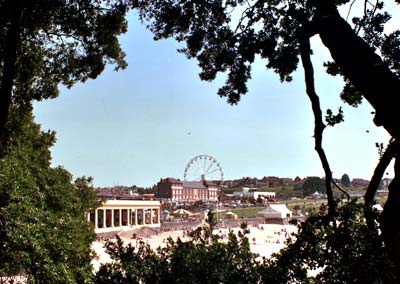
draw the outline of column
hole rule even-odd
[[[94,216],[94,226],[96,230],[98,227],[98,209],[93,210],[95,211]]]
[[[105,228],[106,226],[105,222],[106,224],[105,219],[106,221],[106,211],[107,210],[103,209],[103,221],[102,219],[103,223],[103,227],[101,228]]]
[[[111,228],[112,228],[116,227],[114,225],[114,211],[115,210],[111,209]]]

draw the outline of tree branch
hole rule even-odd
[[[347,191],[342,188],[332,179],[332,184],[340,191],[344,194],[346,195],[348,202],[350,199],[350,195]]]
[[[328,200],[328,214],[331,218],[335,215],[336,207],[333,196],[332,183],[332,173],[326,156],[322,146],[323,130],[324,132],[325,125],[323,122],[319,99],[318,95],[316,93],[314,83],[314,74],[313,67],[311,59],[311,53],[310,42],[308,37],[300,36],[300,53],[304,71],[306,87],[306,92],[309,98],[311,103],[314,116],[314,121],[315,125],[314,129],[315,149],[319,156],[322,165],[325,172],[325,181],[326,189]]]
[[[390,258],[396,266],[397,274],[397,279],[400,279],[400,229],[400,220],[399,216],[400,212],[400,162],[397,151],[395,160],[394,169],[395,175],[389,186],[389,191],[388,198],[384,206],[384,209],[380,216],[380,228],[382,232],[382,236],[385,244],[386,250]]]
[[[264,3],[264,0],[258,0],[257,2],[252,5],[248,2],[247,3],[249,7],[246,8],[242,13],[238,23],[234,31],[234,34],[236,34],[240,28],[242,34],[244,32],[253,24],[253,18],[249,19],[248,18],[249,13],[250,14],[253,14],[255,9],[260,3]],[[245,19],[246,19],[249,21],[245,27],[246,28],[242,29],[242,24]]]
[[[386,169],[392,160],[394,156],[399,150],[399,146],[400,146],[399,142],[396,140],[389,144],[386,150],[380,159],[374,171],[374,173],[369,184],[366,192],[364,196],[365,203],[364,206],[364,213],[368,226],[370,230],[376,230],[375,221],[375,217],[372,208],[373,203],[376,192],[378,189],[383,176]]]
[[[377,126],[382,126],[395,138],[400,138],[400,125],[398,122],[400,118],[400,114],[397,101],[398,94],[397,90],[400,90],[400,80],[382,60],[380,56],[360,37],[355,33],[353,29],[340,15],[336,8],[331,10],[327,11],[317,6],[316,15],[313,20],[317,23],[318,33],[322,42],[329,50],[333,60],[340,68],[341,72],[363,95],[375,110],[375,116],[374,121]],[[322,1],[315,1],[320,5]]]

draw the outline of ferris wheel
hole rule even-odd
[[[214,157],[207,155],[198,155],[190,160],[187,164],[184,171],[184,181],[216,181],[222,184],[224,174],[222,168],[220,164]]]

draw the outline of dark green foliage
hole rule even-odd
[[[85,178],[80,178],[73,182],[71,175],[61,167],[53,168],[50,165],[51,158],[49,148],[55,141],[54,133],[50,132],[45,133],[40,131],[40,127],[34,123],[30,108],[13,108],[7,128],[7,134],[10,138],[6,154],[0,161],[0,193],[1,197],[0,208],[5,220],[5,224],[2,228],[0,238],[0,275],[24,275],[34,283],[86,283],[91,278],[91,268],[90,264],[91,256],[90,244],[94,239],[94,230],[86,221],[85,214],[89,209],[97,206],[96,196],[91,185],[91,179]]]
[[[304,223],[299,226],[299,231],[294,242],[290,243],[286,249],[276,256],[272,263],[272,267],[283,275],[281,283],[306,283],[376,283],[398,283],[393,277],[394,269],[383,248],[383,241],[377,233],[369,230],[365,222],[362,205],[353,200],[348,204],[339,208],[334,222],[323,215],[313,215]],[[305,272],[306,268],[321,269],[314,280],[306,278]]]
[[[229,283],[257,283],[260,278],[259,271],[261,263],[256,260],[256,255],[251,252],[248,240],[242,232],[237,238],[232,232],[228,235],[229,240],[228,244],[223,243],[218,235],[212,235],[209,228],[199,228],[190,233],[192,240],[185,242],[179,239],[175,242],[169,238],[167,246],[154,252],[143,243],[137,249],[129,245],[124,245],[118,237],[116,242],[106,242],[107,250],[116,263],[103,265],[95,276],[95,282],[99,284],[112,283],[178,283],[182,284]]]
[[[332,110],[328,109],[326,113],[325,119],[327,123],[329,126],[333,126],[344,121],[343,116],[344,118],[342,108],[340,107],[337,114],[333,114]]]
[[[348,81],[347,81],[340,95],[340,97],[342,100],[343,101],[351,106],[356,107],[362,103],[362,96],[363,94]]]
[[[14,84],[13,101],[28,102],[34,99],[38,100],[56,97],[58,93],[58,83],[71,87],[76,82],[96,78],[103,70],[107,62],[114,63],[117,68],[124,68],[126,64],[123,53],[119,45],[117,36],[127,31],[127,24],[124,17],[127,9],[123,1],[112,1],[114,4],[108,4],[104,1],[94,1],[88,0],[67,2],[58,0],[40,1],[35,0],[21,1],[19,6],[14,4],[18,1],[8,0],[1,0],[0,5],[0,25],[3,32],[0,35],[0,50],[4,49],[7,44],[6,39],[7,29],[10,25],[13,16],[12,11],[16,9],[21,9],[19,44],[17,52],[16,70]],[[0,52],[0,62],[3,62],[2,53]],[[0,76],[4,75],[0,67]]]
[[[342,73],[338,65],[334,62],[326,62],[322,64],[326,69],[326,73],[331,75],[334,76],[340,75],[345,78],[344,79],[345,84],[344,85],[342,92],[340,93],[340,97],[342,101],[355,108],[359,106],[362,102],[363,97],[363,93],[359,90],[347,79],[345,77]]]
[[[186,47],[179,50],[184,53],[190,58],[196,58],[201,68],[200,78],[204,80],[214,80],[218,72],[223,72],[227,74],[226,84],[217,92],[221,96],[227,97],[229,103],[236,104],[247,91],[246,83],[251,77],[251,66],[257,55],[266,60],[266,67],[277,73],[282,81],[292,81],[291,73],[297,69],[299,59],[298,40],[300,36],[311,36],[319,32],[320,27],[318,22],[320,14],[334,12],[337,7],[350,1],[284,1],[280,0],[264,2],[264,1],[208,1],[203,2],[193,1],[165,1],[161,0],[145,1],[135,0],[132,5],[139,10],[141,18],[154,34],[156,40],[172,37],[181,42],[186,42]],[[398,72],[398,31],[386,36],[384,34],[384,26],[391,17],[384,9],[383,1],[379,1],[373,4],[366,3],[364,14],[352,20],[354,33],[359,34],[372,48],[383,49],[383,58],[395,72]],[[361,102],[361,92],[351,83],[341,70],[340,65],[330,62],[325,64],[330,75],[342,75],[347,83],[342,94],[343,100],[355,106]]]
[[[95,79],[105,68],[106,64],[113,64],[116,70],[128,66],[124,60],[125,54],[121,48],[117,37],[127,31],[127,23],[125,17],[128,9],[126,0],[111,1],[75,0],[70,1],[56,0],[0,0],[0,146],[6,145],[7,139],[3,132],[8,119],[8,112],[11,104],[28,105],[34,100],[39,100],[58,97],[60,83],[69,88],[77,82],[84,82],[89,79]]]
[[[267,6],[261,1],[254,2],[254,6],[248,5],[246,1],[213,1],[209,2],[187,1],[183,4],[179,1],[134,1],[135,7],[139,10],[141,17],[155,35],[155,39],[173,37],[179,41],[186,42],[186,47],[179,50],[191,58],[196,58],[201,68],[200,78],[204,80],[213,80],[218,72],[227,72],[226,86],[221,87],[218,92],[219,96],[227,97],[229,103],[236,104],[247,91],[246,83],[251,77],[251,66],[257,55],[268,60],[266,67],[275,71],[282,81],[292,81],[291,73],[297,68],[298,61],[298,53],[297,40],[295,34],[298,26],[305,22],[310,16],[309,11],[305,9],[301,0],[289,5],[281,5],[281,1],[269,1]],[[232,11],[240,6],[244,6],[237,22],[232,22]]]
[[[217,224],[218,222],[216,214],[211,211],[210,210],[207,214],[207,221],[209,225],[211,232]]]
[[[351,186],[351,182],[349,177],[348,174],[343,174],[342,178],[341,179],[341,185],[345,187],[349,187]]]
[[[31,281],[38,283],[82,283],[88,281],[90,274],[90,250],[89,245],[94,238],[93,230],[85,221],[84,214],[88,209],[96,206],[95,197],[88,178],[80,178],[74,182],[71,175],[61,167],[55,168],[50,167],[51,158],[49,148],[56,140],[53,132],[42,133],[38,125],[34,124],[30,107],[32,100],[39,100],[57,97],[60,83],[70,88],[74,83],[96,78],[104,69],[107,63],[114,64],[116,69],[125,68],[124,54],[119,45],[117,37],[126,31],[127,25],[125,18],[127,7],[126,1],[99,1],[85,0],[81,1],[41,0],[1,0],[0,5],[0,191],[0,275],[26,274]]]
[[[400,31],[396,31],[386,36],[385,39],[382,44],[382,52],[385,56],[385,60],[388,65],[394,70],[395,70],[398,76],[400,75]]]
[[[318,177],[307,177],[301,187],[302,192],[303,196],[306,196],[313,193],[317,191],[320,193],[325,193],[326,191],[325,181],[322,179]]]

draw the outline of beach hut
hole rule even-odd
[[[261,211],[258,212],[258,215],[262,216],[265,220],[266,222],[271,223],[287,223],[287,222],[292,216],[292,212],[283,204],[269,204],[266,208]]]

